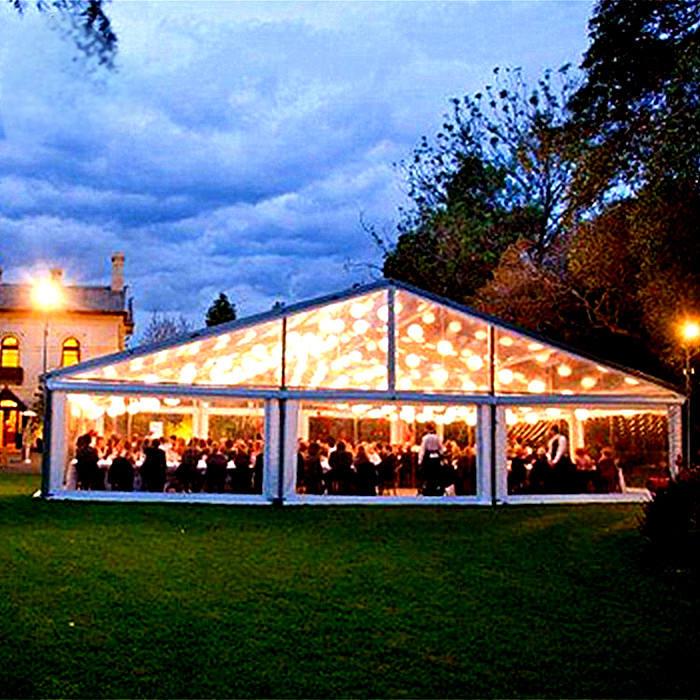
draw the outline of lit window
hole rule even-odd
[[[80,363],[80,344],[78,340],[74,338],[69,338],[64,341],[62,348],[62,366],[67,367]]]
[[[0,345],[0,367],[7,368],[14,368],[20,366],[19,346],[19,342],[17,338],[13,336],[6,336],[2,341]]]

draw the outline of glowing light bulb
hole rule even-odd
[[[481,370],[484,364],[482,358],[477,355],[473,355],[468,358],[466,363],[467,367],[471,371],[477,371]]]
[[[462,325],[459,321],[453,320],[448,325],[448,330],[452,333],[458,333],[462,330]]]
[[[575,409],[574,414],[577,419],[581,421],[587,420],[590,416],[590,412],[588,409],[578,408],[580,409]]]
[[[197,374],[197,366],[193,363],[187,363],[181,368],[179,375],[179,382],[184,384],[188,384],[193,383],[195,378]]]
[[[145,412],[156,412],[160,410],[160,399],[153,397],[145,397],[140,400],[142,410]]]
[[[546,389],[546,385],[542,380],[538,379],[534,379],[529,382],[528,387],[528,391],[531,393],[543,393]]]
[[[506,413],[506,424],[509,425],[515,425],[518,421],[516,414],[511,410],[507,408]]]
[[[500,337],[498,342],[501,346],[505,347],[509,347],[513,345],[514,341],[511,337],[507,336],[504,336]]]
[[[388,321],[388,317],[389,315],[388,310],[388,306],[384,305],[377,310],[377,318],[381,321],[385,323]]]
[[[561,364],[557,369],[558,375],[563,378],[571,376],[572,372],[572,368],[566,364]]]
[[[597,379],[590,376],[586,376],[581,379],[580,385],[581,383],[582,388],[587,389],[592,389],[597,383]]]
[[[443,356],[446,356],[454,354],[453,344],[448,340],[440,340],[437,344],[436,348],[438,353]]]
[[[367,321],[363,319],[358,319],[353,324],[353,330],[356,334],[361,335],[365,334],[369,329],[370,325]]]
[[[503,369],[498,372],[498,377],[499,383],[504,385],[508,385],[512,383],[514,378],[513,372],[509,369]]]
[[[487,339],[488,335],[486,331],[482,330],[477,330],[474,335],[477,339],[482,341]]]
[[[422,326],[416,323],[412,323],[407,330],[408,337],[417,342],[422,342],[424,339],[424,332]]]
[[[537,352],[543,349],[545,347],[541,344],[537,343],[531,343],[528,345],[528,349],[532,352]]]
[[[422,321],[427,324],[431,324],[435,322],[435,316],[433,312],[432,311],[428,311],[422,315]]]
[[[230,341],[230,335],[226,334],[219,337],[216,342],[213,349],[216,351],[224,349],[228,345]]]
[[[436,385],[440,386],[444,385],[447,381],[449,377],[449,373],[444,368],[440,367],[436,367],[431,371],[430,376],[432,380]]]
[[[350,308],[350,314],[354,319],[358,319],[362,318],[365,314],[365,305],[358,303],[354,303]]]
[[[417,355],[413,353],[409,353],[406,357],[405,361],[407,366],[411,368],[417,368],[421,362],[421,358]]]
[[[630,377],[625,377],[624,382],[625,380],[625,383],[631,386],[635,386],[639,385],[639,381],[637,379]]]

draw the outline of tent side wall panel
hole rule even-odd
[[[67,461],[66,428],[66,394],[62,392],[53,392],[51,404],[50,458],[49,491],[53,493],[63,488],[64,473]]]
[[[492,428],[491,421],[492,407],[489,405],[480,405],[477,409],[478,411],[477,430],[477,494],[481,503],[490,504],[492,499]]]

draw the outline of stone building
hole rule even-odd
[[[88,359],[123,350],[133,327],[132,307],[124,280],[124,254],[116,253],[112,256],[111,283],[102,287],[64,283],[62,269],[52,269],[48,278],[32,282],[4,283],[0,274],[0,450],[20,447],[24,413],[35,403],[42,372],[79,363]],[[42,283],[55,295],[50,308],[40,308],[36,287]]]

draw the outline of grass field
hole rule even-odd
[[[700,695],[700,609],[697,591],[643,567],[636,525],[637,507],[605,506],[491,509],[373,508],[239,508],[206,506],[43,502],[30,499],[37,477],[0,475],[0,636],[0,692],[5,696],[78,697],[325,697],[329,696],[496,697],[692,697]]]

